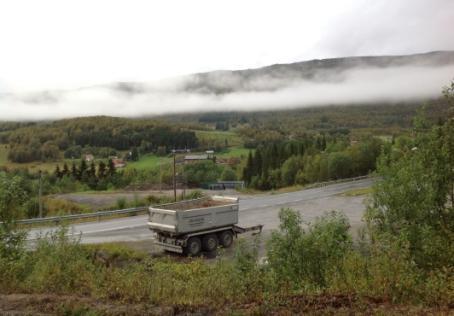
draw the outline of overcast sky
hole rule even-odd
[[[318,58],[359,55],[401,54],[454,49],[454,0],[377,0],[373,1],[359,0],[270,1],[260,0],[225,1],[171,0],[159,1],[67,0],[0,0],[0,92],[19,92],[31,90],[71,88],[115,81],[146,81],[189,73],[221,69],[239,69]]]

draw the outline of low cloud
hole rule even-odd
[[[320,70],[303,74],[297,69],[291,73],[276,66],[258,74],[222,71],[212,73],[195,75],[151,83],[121,83],[64,91],[48,91],[36,93],[0,95],[0,120],[33,120],[66,118],[78,116],[109,115],[127,117],[136,117],[172,113],[207,111],[256,111],[342,104],[363,104],[375,102],[387,102],[421,100],[440,96],[442,87],[448,84],[454,77],[454,63],[445,66],[411,65],[395,65],[384,67],[356,66],[348,69]]]

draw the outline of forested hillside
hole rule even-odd
[[[12,162],[26,162],[38,160],[46,161],[51,160],[57,160],[60,156],[60,151],[64,151],[65,158],[80,158],[82,147],[89,147],[104,148],[107,157],[112,150],[130,150],[135,147],[140,147],[143,152],[155,152],[160,148],[165,152],[175,148],[196,148],[198,143],[195,133],[175,124],[169,124],[161,123],[155,120],[136,120],[108,117],[91,117],[89,118],[80,118],[56,121],[57,122],[28,124],[23,127],[8,123],[0,124],[0,130],[7,130],[2,134],[1,141],[10,145],[10,149],[8,157]]]
[[[323,59],[318,59],[286,64],[277,64],[255,69],[215,71],[211,72],[189,75],[187,80],[183,86],[183,90],[195,92],[203,94],[225,94],[237,92],[264,91],[277,90],[285,86],[290,82],[298,80],[305,80],[319,82],[337,82],[345,79],[345,73],[352,70],[357,69],[371,68],[376,69],[383,69],[395,67],[415,66],[422,67],[439,67],[454,64],[454,52],[450,51],[437,51],[421,54],[394,56],[365,56]],[[131,84],[130,89],[136,87]]]
[[[240,134],[246,137],[254,138],[256,133],[269,134],[269,138],[283,138],[291,136],[295,137],[308,132],[318,132],[323,131],[329,133],[346,132],[351,131],[356,135],[365,132],[371,132],[385,134],[399,133],[411,127],[413,118],[421,106],[425,104],[428,120],[435,122],[446,117],[447,106],[445,99],[435,99],[422,102],[383,103],[359,105],[343,105],[316,107],[289,110],[252,112],[214,112],[193,114],[189,113],[182,115],[167,115],[159,118],[172,122],[199,124],[223,130],[227,128],[238,130]]]

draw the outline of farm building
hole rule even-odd
[[[209,150],[204,153],[206,154],[192,155],[186,155],[184,158],[184,163],[190,163],[202,161],[207,160],[212,160],[214,157],[214,151],[210,150]]]

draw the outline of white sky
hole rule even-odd
[[[239,1],[191,0],[140,1],[90,0],[0,0],[0,92],[19,92],[29,90],[71,88],[115,81],[144,81],[189,73],[221,69],[238,69],[319,58],[352,55],[400,54],[454,49],[454,0],[381,0],[375,1],[357,0],[272,1],[260,0]]]

